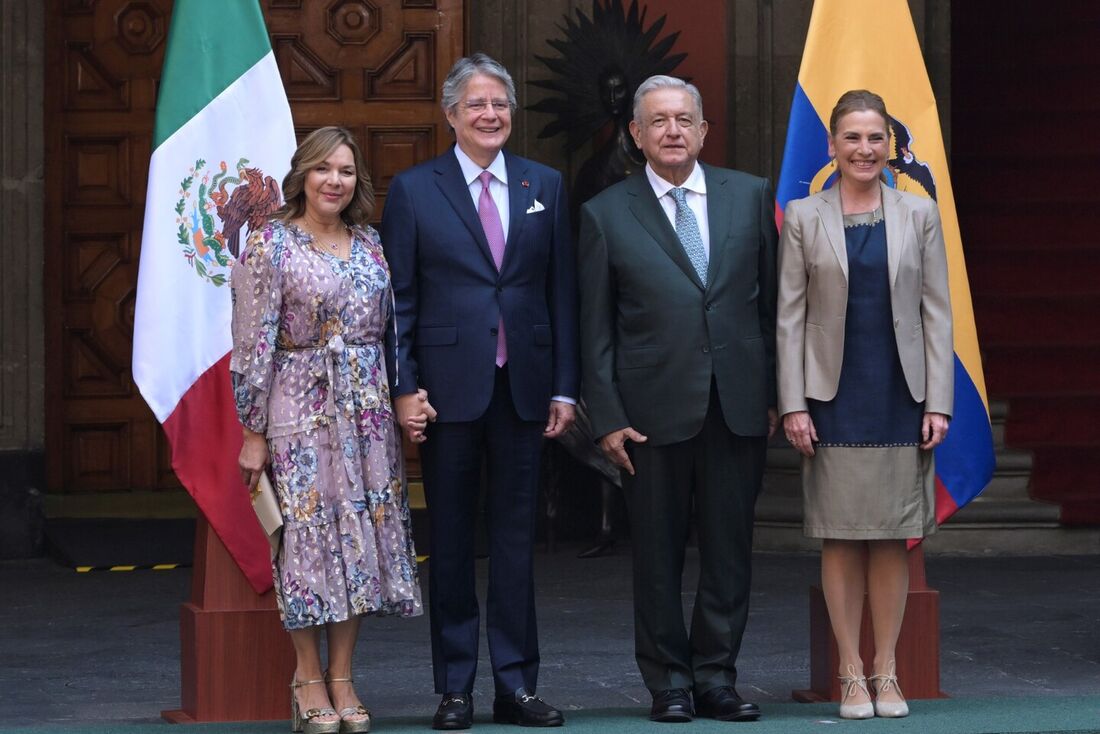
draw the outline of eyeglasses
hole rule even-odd
[[[497,114],[503,114],[511,111],[511,104],[505,100],[494,100],[490,102],[483,100],[474,100],[462,103],[462,107],[467,111],[471,113],[478,114],[485,112],[490,105]]]
[[[671,121],[674,119],[680,128],[691,128],[696,126],[696,121],[692,118],[686,115],[682,115],[674,118],[666,117],[656,117],[649,121],[649,126],[662,129],[670,125]]]

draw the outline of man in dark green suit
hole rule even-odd
[[[640,85],[634,99],[633,137],[647,158],[646,170],[607,189],[583,206],[578,258],[581,301],[582,394],[603,450],[622,468],[633,541],[636,656],[645,684],[654,696],[650,717],[657,721],[687,721],[693,714],[726,721],[757,720],[760,710],[736,693],[736,660],[748,612],[754,506],[763,476],[766,442],[776,425],[775,342],[777,236],[772,189],[766,179],[697,163],[707,129],[697,88],[676,78],[655,75]],[[681,583],[686,541],[694,508],[701,571],[690,632],[684,628]]]

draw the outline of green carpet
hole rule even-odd
[[[699,719],[689,725],[656,724],[647,720],[643,709],[614,709],[566,711],[566,730],[571,734],[624,734],[636,732],[665,732],[669,734],[707,734],[721,732],[728,734],[771,734],[815,731],[896,734],[915,732],[934,734],[1019,734],[1100,732],[1100,696],[996,699],[950,699],[911,702],[912,713],[908,718],[896,720],[845,721],[836,718],[834,704],[762,704],[763,718],[755,724],[731,724]],[[146,721],[91,724],[64,723],[52,726],[11,729],[0,726],[0,731],[52,732],[71,734],[105,734],[118,731],[124,734],[167,733],[172,725]],[[183,726],[175,731],[199,734],[272,734],[289,730],[287,723],[280,721]],[[429,732],[429,717],[376,718],[372,731],[379,733]],[[522,731],[516,728],[493,727],[484,711],[475,718],[474,731],[501,733]]]

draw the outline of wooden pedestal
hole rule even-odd
[[[922,548],[918,546],[910,552],[910,582],[905,614],[896,650],[898,685],[907,699],[947,698],[940,688],[940,655],[939,594],[927,586]],[[838,678],[839,656],[835,637],[832,633],[822,589],[816,585],[810,587],[810,661],[811,675],[810,688],[792,691],[793,700],[804,702],[839,701],[841,690]],[[868,603],[865,596],[860,644],[861,657],[865,662],[865,673],[870,674],[869,666],[874,657],[874,644]]]
[[[293,648],[276,609],[273,590],[257,596],[206,520],[200,517],[197,525],[191,595],[191,600],[181,606],[181,709],[161,712],[163,718],[174,723],[289,719],[289,687],[295,665]]]

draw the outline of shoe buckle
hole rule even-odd
[[[535,695],[527,693],[520,694],[520,701],[525,704],[526,704],[534,700],[541,700]]]

